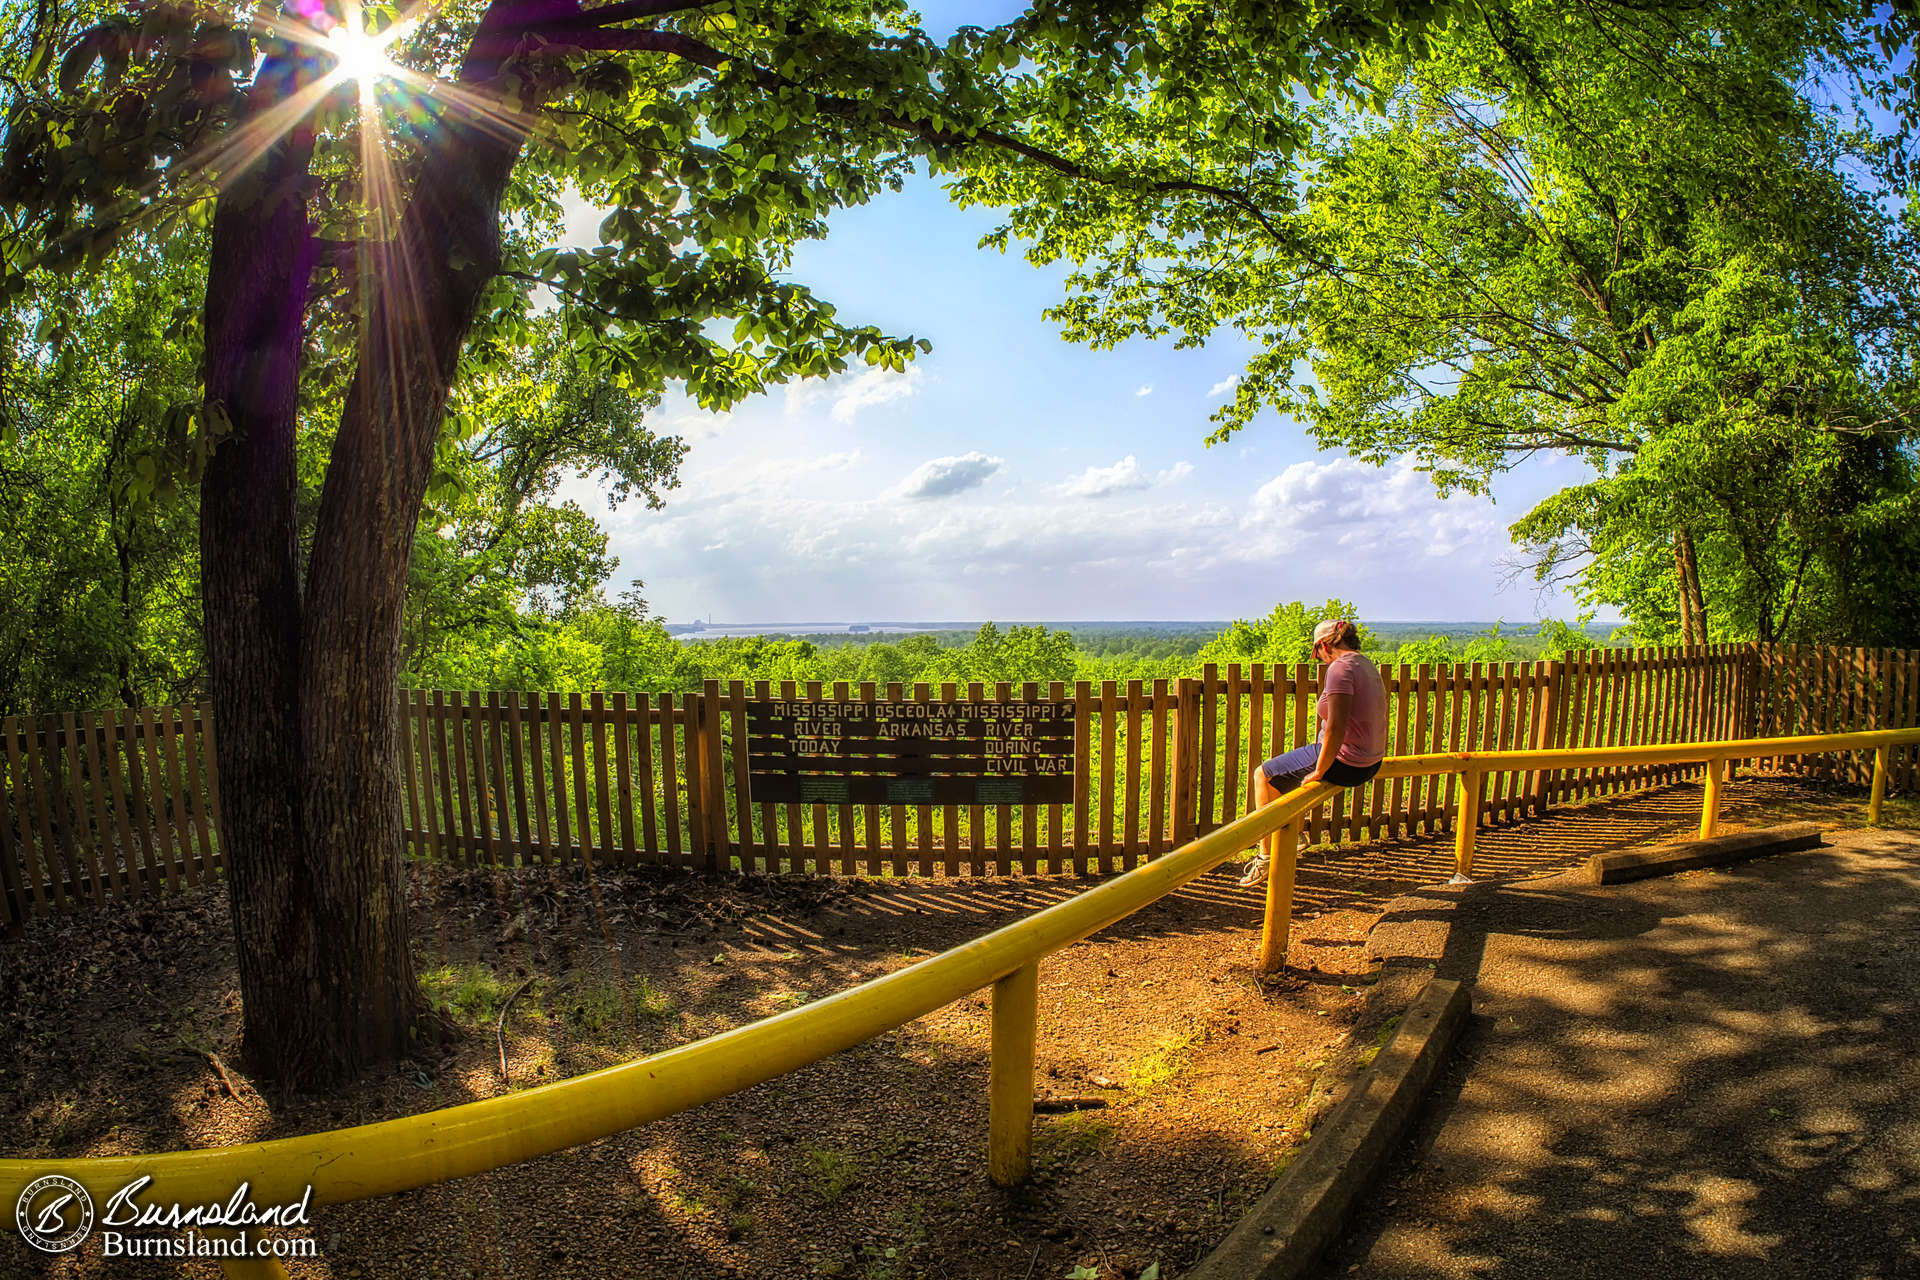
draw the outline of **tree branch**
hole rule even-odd
[[[732,66],[743,68],[751,81],[768,90],[794,89],[812,93],[817,106],[829,114],[853,120],[870,115],[873,121],[942,148],[988,145],[1022,156],[1064,176],[1114,187],[1137,187],[1153,194],[1190,194],[1208,196],[1238,208],[1254,220],[1275,241],[1287,239],[1269,216],[1248,193],[1193,180],[1171,178],[1135,183],[1096,170],[1041,147],[990,129],[963,131],[943,129],[870,102],[814,91],[794,80],[730,54],[702,40],[674,31],[580,29],[574,23],[558,23],[508,32],[516,48],[528,33],[547,41],[543,48],[526,53],[550,52],[561,57],[574,52],[659,52],[717,72]]]

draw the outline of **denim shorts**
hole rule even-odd
[[[1317,766],[1321,747],[1316,741],[1264,761],[1261,768],[1269,783],[1277,791],[1284,794],[1299,787]],[[1382,761],[1359,767],[1336,759],[1329,769],[1325,781],[1344,787],[1354,787],[1371,780],[1379,770]]]

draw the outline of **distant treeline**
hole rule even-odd
[[[1359,617],[1351,604],[1332,599],[1319,606],[1286,601],[1262,619],[1233,621],[1223,629],[1075,628],[985,623],[976,630],[677,639],[662,623],[612,606],[589,609],[535,631],[442,650],[407,674],[411,683],[421,687],[550,690],[620,689],[654,691],[699,689],[705,680],[890,684],[1158,679],[1198,675],[1206,663],[1297,663],[1310,659],[1312,627],[1323,618]],[[1606,643],[1608,628],[1552,621],[1510,628],[1499,622],[1487,629],[1439,624],[1369,624],[1359,618],[1364,651],[1379,662],[1420,663],[1534,661]]]

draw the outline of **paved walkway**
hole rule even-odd
[[[1600,889],[1572,877],[1423,890],[1391,906],[1370,944],[1386,957],[1432,958],[1440,974],[1476,983],[1475,1018],[1417,1130],[1324,1268],[1325,1277],[1661,1280],[1684,1278],[1920,1278],[1920,833],[1845,832],[1830,836],[1834,847],[1703,873]]]

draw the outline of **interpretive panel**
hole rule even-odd
[[[1073,702],[927,703],[756,699],[746,701],[749,783],[752,802],[858,804],[1042,804],[1071,802],[1075,731]]]

